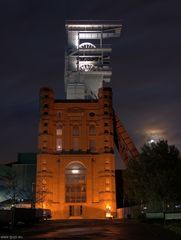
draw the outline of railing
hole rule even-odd
[[[110,44],[103,44],[102,46],[100,45],[95,45],[94,44],[95,48],[94,47],[86,48],[87,47],[78,48],[74,47],[76,48],[68,48],[67,51],[66,51],[68,55],[74,53],[81,51],[89,51],[93,52],[91,51],[96,51],[104,49],[112,49],[112,45]]]

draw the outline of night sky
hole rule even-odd
[[[181,21],[181,1],[169,0],[96,0],[65,0],[30,0],[0,0],[0,7],[0,122],[0,162],[16,161],[17,152],[36,152],[38,127],[38,97],[40,87],[48,86],[54,89],[57,98],[64,98],[64,65],[65,35],[64,24],[65,20],[121,20],[123,26],[121,37],[113,39],[112,66],[113,70],[112,85],[114,97],[114,107],[131,137],[138,148],[149,138],[155,137],[167,139],[170,144],[175,144],[181,151]]]

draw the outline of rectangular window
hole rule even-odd
[[[47,142],[48,141],[44,140],[42,146],[43,144],[43,148],[47,148]]]
[[[110,181],[107,177],[106,179],[106,183],[107,185],[110,184]]]
[[[43,166],[42,169],[42,171],[47,171],[47,170],[46,166]]]
[[[58,119],[62,117],[62,114],[59,110],[57,113],[57,117]]]
[[[44,108],[48,108],[48,104],[44,104]]]
[[[62,151],[62,139],[60,138],[59,137],[56,141],[56,147],[57,151]]]
[[[56,128],[56,135],[61,136],[62,134],[62,128],[58,128],[57,130]]]
[[[79,126],[73,126],[73,136],[79,136]]]

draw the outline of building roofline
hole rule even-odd
[[[71,26],[76,27],[81,26],[79,27],[85,26],[89,26],[90,24],[91,28],[93,26],[97,27],[100,26],[110,27],[108,26],[113,27],[113,26],[116,27],[120,27],[122,26],[121,22],[123,21],[120,20],[66,20],[65,22],[65,26],[67,27]]]
[[[96,103],[99,101],[96,99],[65,99],[67,100],[61,99],[56,99],[55,98],[54,103]]]

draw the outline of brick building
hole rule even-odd
[[[104,218],[116,215],[115,169],[115,155],[113,150],[114,146],[112,98],[112,92],[111,88],[102,86],[104,82],[110,82],[112,71],[110,67],[110,54],[112,50],[111,46],[103,43],[105,40],[120,35],[121,27],[120,23],[108,21],[103,22],[97,21],[77,21],[75,22],[66,22],[67,38],[67,45],[65,57],[65,82],[66,100],[61,100],[55,99],[53,91],[47,87],[40,90],[40,118],[39,127],[37,165],[36,196],[37,207],[51,208],[53,218],[65,219],[72,218]]]
[[[40,101],[41,115],[39,127],[39,153],[37,157],[37,201],[39,206],[51,209],[55,218],[63,218],[76,217],[80,216],[84,218],[105,218],[111,209],[111,214],[115,215],[116,211],[115,174],[115,158],[113,150],[113,130],[112,93],[110,88],[103,88],[99,90],[99,98],[96,100],[58,100],[54,99],[53,91],[47,88],[43,88],[40,92]]]

